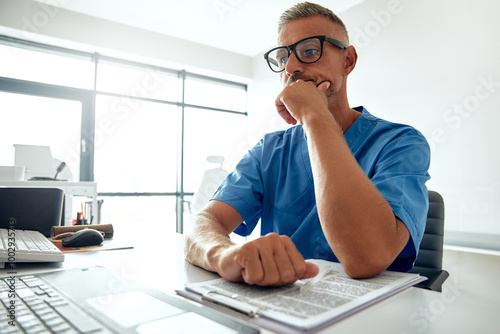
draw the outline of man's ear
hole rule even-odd
[[[355,67],[357,60],[358,56],[355,47],[351,45],[344,50],[345,56],[344,74],[346,75],[346,76],[350,74]]]

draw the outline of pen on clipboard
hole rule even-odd
[[[304,292],[312,290],[312,289],[316,283],[320,281],[329,271],[328,269],[322,269],[318,274],[303,285],[300,288],[300,292]]]
[[[236,294],[230,296],[220,293],[216,291],[210,291],[202,294],[202,300],[204,300],[224,307],[243,314],[247,316],[256,318],[260,309],[259,307],[250,304],[246,301],[239,298],[241,297]]]

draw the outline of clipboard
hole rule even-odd
[[[352,279],[347,276],[340,264],[321,260],[313,261],[330,272],[316,284],[312,291],[302,290],[301,287],[307,284],[307,280],[297,282],[293,285],[277,288],[270,288],[251,286],[241,283],[231,282],[221,278],[205,282],[189,284],[182,290],[176,290],[177,294],[208,307],[215,309],[227,316],[246,323],[278,333],[295,334],[307,334],[314,333],[413,286],[428,278],[416,274],[389,272],[383,273],[377,277],[366,279]],[[354,290],[361,284],[373,285],[382,281],[385,285],[380,288],[374,288],[361,297],[355,297],[342,303],[340,293],[337,303],[337,292],[333,286],[337,285],[338,291],[348,288],[350,283]],[[326,294],[332,304],[330,308],[321,314],[307,315],[320,302],[314,297]],[[280,300],[289,300],[290,309],[296,308],[297,312],[285,312],[274,305],[279,304]],[[299,304],[307,304],[311,309],[303,310]]]
[[[313,333],[322,328],[320,328],[310,331],[304,331],[266,317],[260,316],[259,313],[246,312],[245,308],[242,309],[231,307],[222,303],[212,301],[195,292],[187,290],[176,290],[177,294],[200,304],[218,311],[230,318],[247,324],[254,327],[266,329],[276,333],[291,334],[304,334]],[[328,326],[324,326],[323,328]]]

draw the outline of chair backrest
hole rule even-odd
[[[437,291],[441,291],[441,286],[444,281],[450,275],[444,270],[442,270],[444,227],[445,210],[443,197],[437,191],[429,191],[429,206],[426,226],[423,238],[419,249],[419,253],[414,266],[411,272],[418,273],[429,278],[418,286]]]

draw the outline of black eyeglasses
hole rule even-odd
[[[308,64],[316,62],[322,57],[324,40],[343,50],[348,46],[338,40],[325,36],[313,36],[301,40],[291,45],[278,47],[272,49],[263,55],[272,71],[278,73],[284,70],[292,50],[299,61]]]

